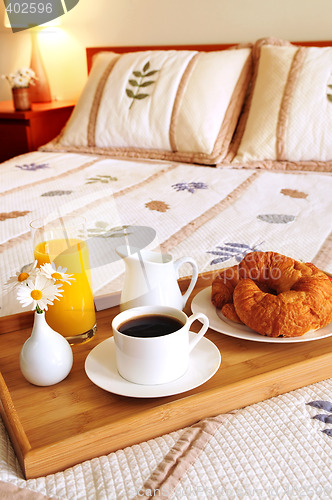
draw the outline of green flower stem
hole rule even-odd
[[[138,83],[137,89],[135,94],[133,98],[132,99],[131,105],[130,105],[129,109],[131,109],[133,105],[136,98],[137,98],[137,94],[139,93],[144,77],[144,75],[143,74],[140,78],[140,81]]]
[[[36,307],[36,311],[38,314],[42,314],[43,312],[43,311],[37,304]]]

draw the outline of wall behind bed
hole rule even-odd
[[[60,99],[74,99],[78,97],[86,78],[86,70],[85,47],[103,45],[149,45],[200,43],[225,43],[253,41],[264,36],[272,36],[292,40],[318,40],[331,39],[332,0],[126,0],[99,0],[95,2],[88,0],[80,0],[76,7],[61,18],[61,28],[57,34],[40,34],[45,66],[49,77],[53,97]],[[3,28],[4,6],[1,0],[0,5],[0,74],[8,73],[23,65],[29,65],[30,55],[30,37],[27,31],[14,34]],[[11,99],[7,82],[0,80],[0,100]]]

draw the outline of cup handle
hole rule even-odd
[[[189,354],[205,334],[208,329],[209,325],[209,320],[207,316],[205,314],[201,313],[196,313],[192,315],[188,318],[187,326],[188,324],[188,330],[189,330],[192,323],[196,320],[200,320],[203,324],[201,328],[194,338],[189,341]]]
[[[192,268],[192,277],[189,285],[186,291],[182,296],[183,300],[183,307],[184,307],[190,295],[193,290],[198,278],[198,268],[197,264],[193,258],[189,257],[184,257],[180,258],[174,262],[175,269],[178,275],[178,270],[180,266],[186,263],[190,264]]]

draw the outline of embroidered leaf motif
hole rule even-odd
[[[140,93],[142,94],[137,94],[133,97],[136,99],[140,100],[145,98],[148,97],[149,94]]]
[[[273,224],[286,224],[294,221],[296,217],[297,216],[285,214],[261,214],[257,216],[257,219],[261,220],[261,221]]]
[[[72,193],[72,191],[66,190],[57,190],[53,191],[50,191],[42,194],[41,196],[43,197],[50,196],[48,197],[59,196],[68,195]]]
[[[143,82],[141,85],[141,87],[145,87],[149,86],[155,82],[153,81],[145,81],[147,82]]]
[[[16,168],[18,168],[22,170],[31,171],[35,171],[39,169],[49,168],[49,165],[47,164],[42,164],[30,163],[32,164],[15,165]]]
[[[168,204],[162,201],[152,200],[154,201],[147,202],[145,205],[145,207],[155,211],[161,212],[165,212],[170,208]]]
[[[289,189],[283,189],[280,191],[282,195],[288,196],[294,198],[304,199],[308,197],[308,194],[297,190]]]
[[[29,213],[31,213],[31,211],[12,211],[10,212],[4,213],[0,213],[0,221],[4,221],[8,219],[16,218],[24,216]]]
[[[313,417],[313,419],[315,419],[321,421],[325,423],[332,423],[332,416],[330,416],[326,414],[318,414]]]
[[[319,409],[323,409],[331,413],[332,413],[332,403],[328,401],[320,400],[315,400],[317,401],[313,401],[306,404],[308,405]]]
[[[322,409],[332,414],[332,403],[329,401],[322,400],[318,400],[307,403],[307,405],[311,406],[315,408]],[[332,422],[332,415],[322,414],[318,414],[311,418],[321,421],[321,422],[331,424]],[[327,435],[332,437],[332,429],[325,429],[321,431]]]
[[[183,183],[178,183],[171,186],[172,187],[177,191],[187,191],[191,193],[195,193],[196,190],[205,189],[209,188],[208,187],[204,182],[192,182],[188,183],[182,182]]]
[[[129,85],[130,85],[135,89],[135,93],[131,88],[126,88],[126,94],[132,101],[129,107],[131,109],[135,100],[141,100],[149,96],[151,94],[140,92],[140,89],[148,87],[155,83],[155,80],[145,80],[146,78],[155,74],[160,70],[154,70],[148,71],[150,68],[150,62],[148,61],[143,67],[142,71],[136,70],[133,71],[133,76],[137,78],[138,80],[131,78],[128,81]]]
[[[94,237],[109,238],[118,238],[132,234],[125,230],[130,226],[126,225],[114,227],[110,227],[108,223],[103,221],[96,221],[94,227],[87,229],[87,234],[90,238]]]
[[[117,178],[109,175],[97,175],[96,177],[92,177],[87,179],[86,184],[90,184],[98,182],[103,183],[107,183],[119,180]]]
[[[216,247],[217,250],[208,251],[207,253],[219,256],[210,262],[210,265],[213,265],[221,263],[233,258],[238,262],[242,260],[247,253],[259,251],[258,247],[264,242],[261,242],[256,245],[252,246],[246,244],[240,243],[230,243],[229,242],[221,246]]]

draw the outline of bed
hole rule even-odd
[[[108,307],[119,301],[124,275],[123,261],[110,257],[109,245],[127,225],[153,227],[157,235],[150,248],[170,253],[176,258],[189,254],[196,260],[200,273],[211,272],[236,264],[250,251],[275,251],[305,262],[311,262],[328,273],[332,273],[332,89],[332,42],[296,42],[267,38],[235,46],[224,45],[144,47],[104,47],[87,49],[89,78],[72,115],[61,134],[38,151],[14,158],[1,165],[1,283],[32,260],[32,247],[28,222],[39,217],[84,214],[92,246],[90,250],[94,296],[97,309]],[[330,378],[321,382],[286,393],[229,413],[213,416],[194,425],[77,465],[46,477],[24,480],[3,423],[1,428],[0,487],[14,495],[22,487],[26,495],[44,494],[48,497],[75,499],[147,498],[152,496],[166,498],[293,498],[323,498],[330,495],[332,386]],[[4,292],[1,296],[1,317],[19,312],[21,308]],[[189,270],[184,266],[180,276],[185,276]]]

